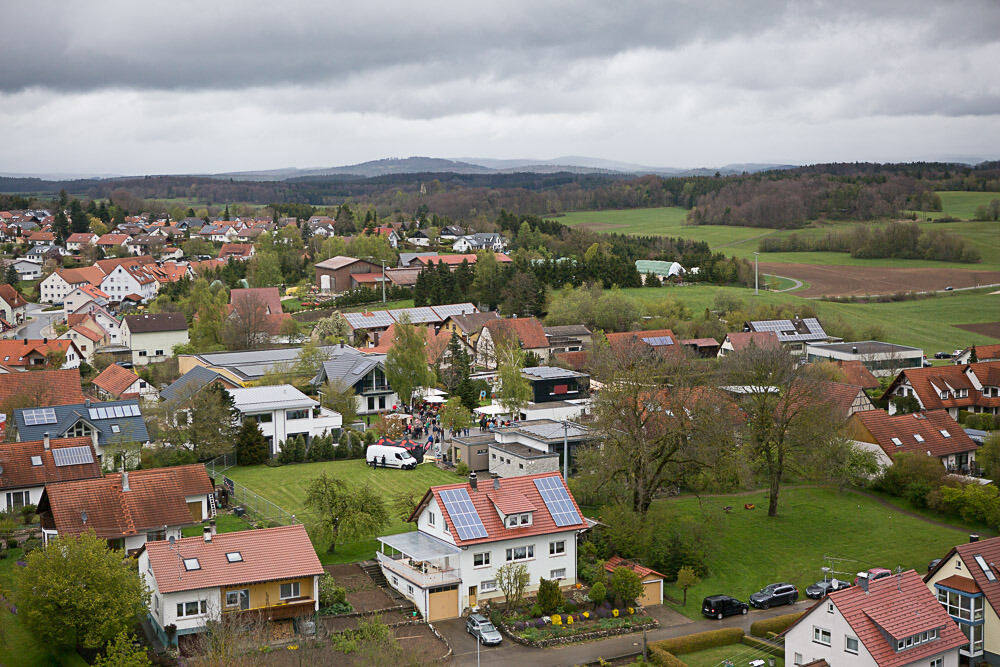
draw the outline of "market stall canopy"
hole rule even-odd
[[[497,404],[491,404],[486,406],[482,406],[475,409],[476,412],[482,415],[495,415],[508,414],[509,411]]]

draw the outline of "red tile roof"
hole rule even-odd
[[[945,578],[936,582],[936,584],[971,594],[978,594],[982,592],[980,588],[974,580],[957,574]],[[978,567],[974,560],[970,567]]]
[[[440,358],[450,342],[451,332],[442,329],[435,333],[432,327],[425,327],[426,331],[425,338],[425,352],[428,363],[433,364]],[[385,354],[393,347],[395,340],[395,324],[390,324],[386,330],[378,334],[378,345],[368,348],[359,348],[362,352]]]
[[[0,363],[11,366],[29,366],[29,355],[33,353],[44,356],[53,351],[67,352],[70,348],[75,346],[72,341],[63,339],[20,339],[0,340]]]
[[[134,372],[117,364],[111,364],[95,378],[92,382],[97,387],[106,391],[114,397],[119,397],[129,389],[134,383],[140,379]]]
[[[90,284],[99,285],[104,278],[104,274],[102,270],[99,266],[93,265],[92,266],[66,269],[58,269],[56,272],[64,281],[71,285]]]
[[[955,408],[966,409],[971,406],[990,407],[1000,407],[1000,398],[985,398],[974,386],[969,376],[974,375],[981,384],[996,386],[1000,385],[1000,361],[992,361],[957,366],[953,365],[906,369],[900,372],[887,389],[884,395],[890,395],[902,383],[908,381],[924,409]],[[964,398],[954,398],[954,390],[963,389],[968,391],[968,396]],[[941,392],[948,392],[949,398],[945,399],[941,398]]]
[[[264,304],[267,310],[267,314],[273,315],[282,314],[283,310],[280,297],[280,293],[277,287],[270,287],[266,288],[253,288],[233,289],[230,294],[230,310],[236,306],[243,302],[253,303],[258,301]]]
[[[101,236],[96,240],[97,245],[123,245],[129,238],[129,236],[125,234],[117,234],[109,233]]]
[[[567,526],[557,526],[534,484],[536,478],[554,477],[562,481],[562,476],[556,472],[499,479],[500,491],[493,490],[491,480],[481,480],[477,491],[473,491],[469,482],[431,487],[410,518],[411,521],[420,513],[433,495],[440,509],[448,529],[456,545],[461,546],[582,529],[587,526],[572,494],[567,490],[574,507],[581,518],[580,523]],[[487,537],[468,540],[461,539],[440,495],[443,490],[465,488],[487,532]],[[536,506],[531,525],[514,528],[506,528],[493,504],[495,498],[503,498],[510,491],[527,499]]]
[[[834,405],[845,420],[851,413],[851,409],[854,402],[858,395],[863,392],[862,388],[855,385],[844,383],[828,381],[822,383],[821,395],[829,402]]]
[[[986,345],[977,345],[973,346],[976,351],[976,356],[979,361],[1000,360],[1000,344],[990,344]],[[964,352],[972,348],[967,348]]]
[[[653,575],[661,579],[666,578],[662,574],[650,568],[641,565],[633,561],[628,561],[617,555],[615,555],[605,562],[605,568],[608,572],[612,572],[619,567],[627,567],[637,574],[641,580],[645,581]]]
[[[678,339],[672,330],[668,329],[612,333],[604,334],[611,349],[617,352],[621,352],[630,349],[630,346],[639,345],[647,346],[653,349],[666,352],[673,352],[680,348]],[[644,340],[654,338],[668,338],[673,342],[669,345],[654,346]]]
[[[946,411],[940,410],[902,415],[891,416],[880,409],[856,413],[853,417],[863,424],[890,458],[901,452],[907,452],[923,455],[930,451],[930,456],[941,457],[951,454],[974,451],[978,448],[962,428]],[[897,438],[901,444],[897,445],[891,438]],[[942,431],[948,432],[947,437]]]
[[[451,255],[419,256],[413,259],[419,263],[425,265],[444,263],[451,266],[455,266],[460,265],[463,261],[467,261],[471,265],[477,261],[477,254],[453,254]],[[508,263],[512,261],[509,256],[503,253],[494,253],[497,263]]]
[[[25,306],[28,304],[27,300],[15,289],[10,284],[0,285],[0,298],[8,304],[12,308],[17,308]]]
[[[536,349],[548,347],[548,340],[544,333],[544,329],[540,321],[533,317],[525,318],[511,318],[487,321],[483,327],[489,329],[495,342],[498,332],[511,332],[517,337],[523,349]]]
[[[173,547],[166,541],[147,542],[145,548],[160,594],[203,588],[210,588],[319,575],[324,571],[303,524],[272,528],[216,534],[209,543],[202,537],[185,538],[177,541]],[[200,566],[198,570],[178,570],[178,555],[185,559],[197,558]],[[243,561],[230,563],[226,553],[239,552]]]
[[[67,237],[66,242],[69,243],[89,243],[93,240],[97,238],[97,235],[90,233],[73,233]]]
[[[0,489],[7,490],[43,486],[50,483],[101,477],[101,469],[90,437],[50,439],[50,449],[45,449],[44,440],[0,443]],[[83,464],[56,466],[52,451],[70,447],[88,447],[91,454],[91,462]],[[42,465],[33,465],[31,459],[36,456],[40,458]]]
[[[218,257],[221,259],[232,257],[242,258],[249,257],[253,254],[254,247],[252,244],[230,243],[224,243],[220,249]]]
[[[125,268],[143,266],[150,264],[155,264],[154,258],[149,255],[134,256],[119,258],[112,258],[96,261],[95,264],[105,275],[110,274],[114,269],[120,265],[125,265]]]
[[[686,339],[679,341],[685,345],[692,345],[698,347],[717,347],[720,345],[718,341],[713,338],[696,338],[692,339]]]
[[[918,662],[966,644],[968,640],[915,571],[909,570],[901,574],[870,582],[868,595],[860,586],[854,586],[831,593],[824,599],[819,601],[790,627],[794,627],[812,614],[823,610],[827,601],[832,602],[851,627],[855,634],[880,667],[897,667]],[[935,627],[939,632],[939,638],[896,652],[895,641]],[[887,639],[883,631],[894,639]]]
[[[105,334],[102,332],[98,332],[83,325],[74,325],[70,330],[94,342],[98,342],[102,340]]]
[[[561,352],[554,355],[555,359],[570,369],[579,371],[585,369],[588,363],[590,356],[590,352],[586,350],[578,350],[580,351]]]
[[[15,396],[23,404],[16,407],[52,406],[84,403],[85,398],[82,392],[79,371],[75,369],[41,370],[0,374],[0,409],[9,409],[8,400]]]
[[[878,380],[862,362],[857,360],[846,361],[842,360],[833,361],[844,374],[845,378],[844,382],[852,385],[856,385],[865,389],[874,389],[880,386]]]
[[[727,334],[727,338],[732,345],[734,351],[740,351],[746,348],[752,343],[760,349],[780,349],[780,342],[777,336],[774,332],[734,332]]]

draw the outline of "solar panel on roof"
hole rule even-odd
[[[94,461],[90,447],[84,446],[53,449],[52,453],[55,465],[59,467],[73,465],[79,465],[93,463]]]
[[[447,489],[440,492],[441,498],[456,530],[462,540],[485,538],[488,534],[465,488],[456,489]]]
[[[556,477],[535,478],[534,483],[539,493],[549,510],[556,525],[562,527],[581,523],[580,517],[560,478]]]
[[[655,337],[641,338],[644,342],[652,346],[663,346],[672,345],[673,341],[670,337],[666,336],[657,336]]]
[[[22,414],[25,424],[29,426],[48,424],[54,424],[57,420],[54,408],[36,408],[34,409],[23,410]]]
[[[141,414],[140,409],[138,405],[132,404],[134,405],[129,406],[131,409],[131,416],[141,416]]]

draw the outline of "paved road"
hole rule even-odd
[[[640,652],[642,645],[642,633],[635,633],[602,640],[544,649],[526,647],[506,639],[499,647],[480,647],[479,664],[500,666],[513,665],[520,667],[547,667],[580,665],[602,658],[608,659]],[[721,621],[706,619],[697,621],[689,619],[666,607],[654,607],[650,612],[661,621],[661,627],[647,633],[647,641],[653,641],[681,636],[726,627],[740,627],[749,632],[750,624],[757,620],[808,609],[815,602],[807,599],[797,603],[794,608],[786,606],[765,610],[753,610],[746,616],[732,616]],[[466,632],[464,618],[436,622],[432,625],[449,641],[454,653],[454,665],[477,665],[477,642]]]
[[[785,279],[793,281],[796,284],[791,287],[779,290],[771,290],[774,292],[787,292],[791,291],[796,290],[803,286],[803,281],[790,277],[786,276],[782,276],[774,274],[763,274],[761,275]]]
[[[43,330],[50,325],[52,321],[63,316],[64,310],[46,312],[42,312],[43,308],[48,306],[45,304],[29,304],[27,312],[28,321],[17,331],[16,338],[38,339],[51,335],[51,331],[46,331],[43,335]]]

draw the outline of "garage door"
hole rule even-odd
[[[203,520],[202,511],[202,501],[195,501],[193,502],[188,502],[187,505],[192,518],[196,522],[200,522]]]
[[[429,590],[429,596],[428,621],[434,621],[459,617],[458,600],[458,585],[453,585]]]
[[[638,601],[642,606],[646,607],[654,605],[658,605],[662,603],[662,580],[654,580],[643,583],[643,595]]]

